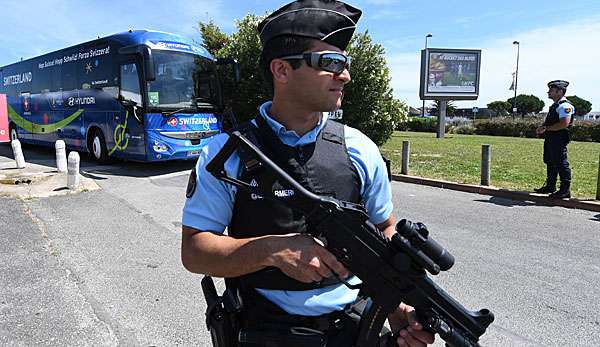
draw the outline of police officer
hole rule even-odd
[[[569,82],[562,80],[556,80],[548,83],[548,97],[554,101],[550,108],[543,125],[536,130],[537,134],[544,136],[544,152],[543,156],[544,162],[547,166],[547,176],[545,184],[540,188],[534,190],[538,193],[545,193],[554,198],[570,198],[571,172],[567,156],[567,146],[570,141],[569,127],[572,124],[575,111],[573,105],[569,103],[565,96],[566,90]],[[560,176],[560,188],[557,192],[556,187],[557,176]]]
[[[273,100],[262,104],[255,119],[241,127],[272,160],[308,189],[319,194],[334,196],[339,199],[364,204],[372,222],[389,237],[394,234],[395,218],[392,214],[391,190],[384,162],[376,145],[360,131],[327,119],[327,112],[340,108],[345,86],[350,80],[350,59],[344,51],[351,38],[361,14],[359,9],[339,1],[325,0],[299,0],[284,6],[263,20],[258,27],[262,48],[260,60],[264,77],[273,88]],[[356,339],[357,325],[343,312],[356,303],[358,294],[335,279],[334,272],[352,284],[359,281],[320,243],[305,233],[308,227],[303,216],[283,205],[240,190],[217,180],[206,171],[205,166],[219,151],[229,136],[223,133],[214,137],[203,150],[190,177],[182,221],[182,263],[191,272],[227,278],[228,288],[234,283],[243,304],[242,327],[261,331],[294,333],[296,337],[314,334],[328,336],[328,346],[351,346]],[[388,318],[400,346],[424,346],[433,342],[433,335],[423,330],[412,307],[402,304]],[[268,184],[271,177],[266,173],[254,173],[241,163],[242,159],[235,152],[225,164],[225,169],[253,185]]]

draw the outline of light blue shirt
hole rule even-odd
[[[575,109],[571,103],[567,101],[567,102],[560,103],[557,108],[557,112],[558,112],[560,118],[572,117],[575,113]]]
[[[206,171],[205,166],[210,162],[228,140],[228,134],[220,134],[213,137],[202,150],[196,166],[197,178],[196,189],[193,195],[187,199],[183,211],[182,224],[199,230],[223,233],[231,220],[237,187],[218,180]],[[344,125],[346,146],[351,161],[356,168],[361,182],[360,193],[371,222],[378,225],[387,220],[392,213],[391,186],[388,179],[386,166],[376,145],[365,135],[353,128]],[[345,305],[356,300],[358,290],[351,290],[342,284],[306,291],[290,291],[257,289],[259,292],[289,313],[308,316],[319,315],[343,309]],[[268,115],[272,102],[266,102],[260,108],[260,114],[283,143],[289,146],[302,146],[316,141],[317,136],[327,121],[326,112],[315,128],[302,136],[293,131],[289,131],[281,124]],[[225,163],[225,169],[230,176],[239,177],[241,173],[240,158],[234,153]],[[352,284],[360,283],[359,279],[353,277],[348,281]]]

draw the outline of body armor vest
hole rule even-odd
[[[543,124],[545,126],[550,126],[560,122],[560,118],[557,109],[559,105],[569,100],[560,100],[559,102],[555,103],[551,106]],[[549,135],[559,135],[563,136],[568,135],[569,131],[568,129],[572,124],[574,119],[574,115],[570,118],[569,127],[556,131],[548,131],[544,132]]]
[[[331,196],[341,200],[360,203],[360,180],[357,170],[350,160],[345,143],[344,128],[342,124],[329,120],[318,134],[315,142],[302,146],[292,147],[286,145],[279,140],[261,115],[256,118],[257,127],[248,122],[240,128],[241,132],[251,141],[268,157],[303,186],[315,194]],[[280,202],[268,200],[239,189],[236,194],[232,219],[228,229],[229,235],[236,238],[242,238],[293,233],[304,233],[310,231],[310,226],[303,215]],[[241,288],[254,288],[296,290],[305,290],[317,288],[336,283],[336,280],[308,284],[297,281],[285,275],[278,268],[269,268],[239,277]],[[281,187],[273,174],[261,168],[255,170],[249,169],[243,164],[250,159],[244,157],[244,153],[239,152],[242,168],[240,179],[254,186],[269,187],[279,196],[285,199],[286,194],[290,194],[285,187]],[[277,190],[281,190],[281,195],[277,194]]]

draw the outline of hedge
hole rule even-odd
[[[491,120],[477,120],[474,124],[465,120],[448,118],[446,126],[446,132],[450,133],[516,137],[536,138],[536,128],[540,126],[544,119],[536,117],[518,118],[514,119],[511,117],[499,117]],[[595,142],[600,142],[600,122],[596,121],[575,121],[570,129],[572,141]],[[398,125],[397,130],[423,132],[437,132],[437,118],[431,118],[411,117],[409,120]]]

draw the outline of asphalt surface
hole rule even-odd
[[[92,345],[115,346],[211,345],[204,323],[205,306],[200,287],[200,276],[188,273],[180,264],[180,221],[187,175],[192,163],[180,162],[158,164],[116,163],[100,166],[83,157],[82,174],[94,179],[102,189],[74,195],[27,199],[0,198],[0,258],[0,346],[67,346]],[[600,339],[600,262],[597,256],[600,250],[600,213],[562,208],[423,186],[393,182],[394,202],[398,217],[425,222],[433,236],[455,256],[456,264],[450,271],[434,277],[435,281],[468,309],[489,308],[497,318],[480,341],[483,346],[594,346]],[[26,156],[42,165],[53,161],[52,151],[28,149]]]

